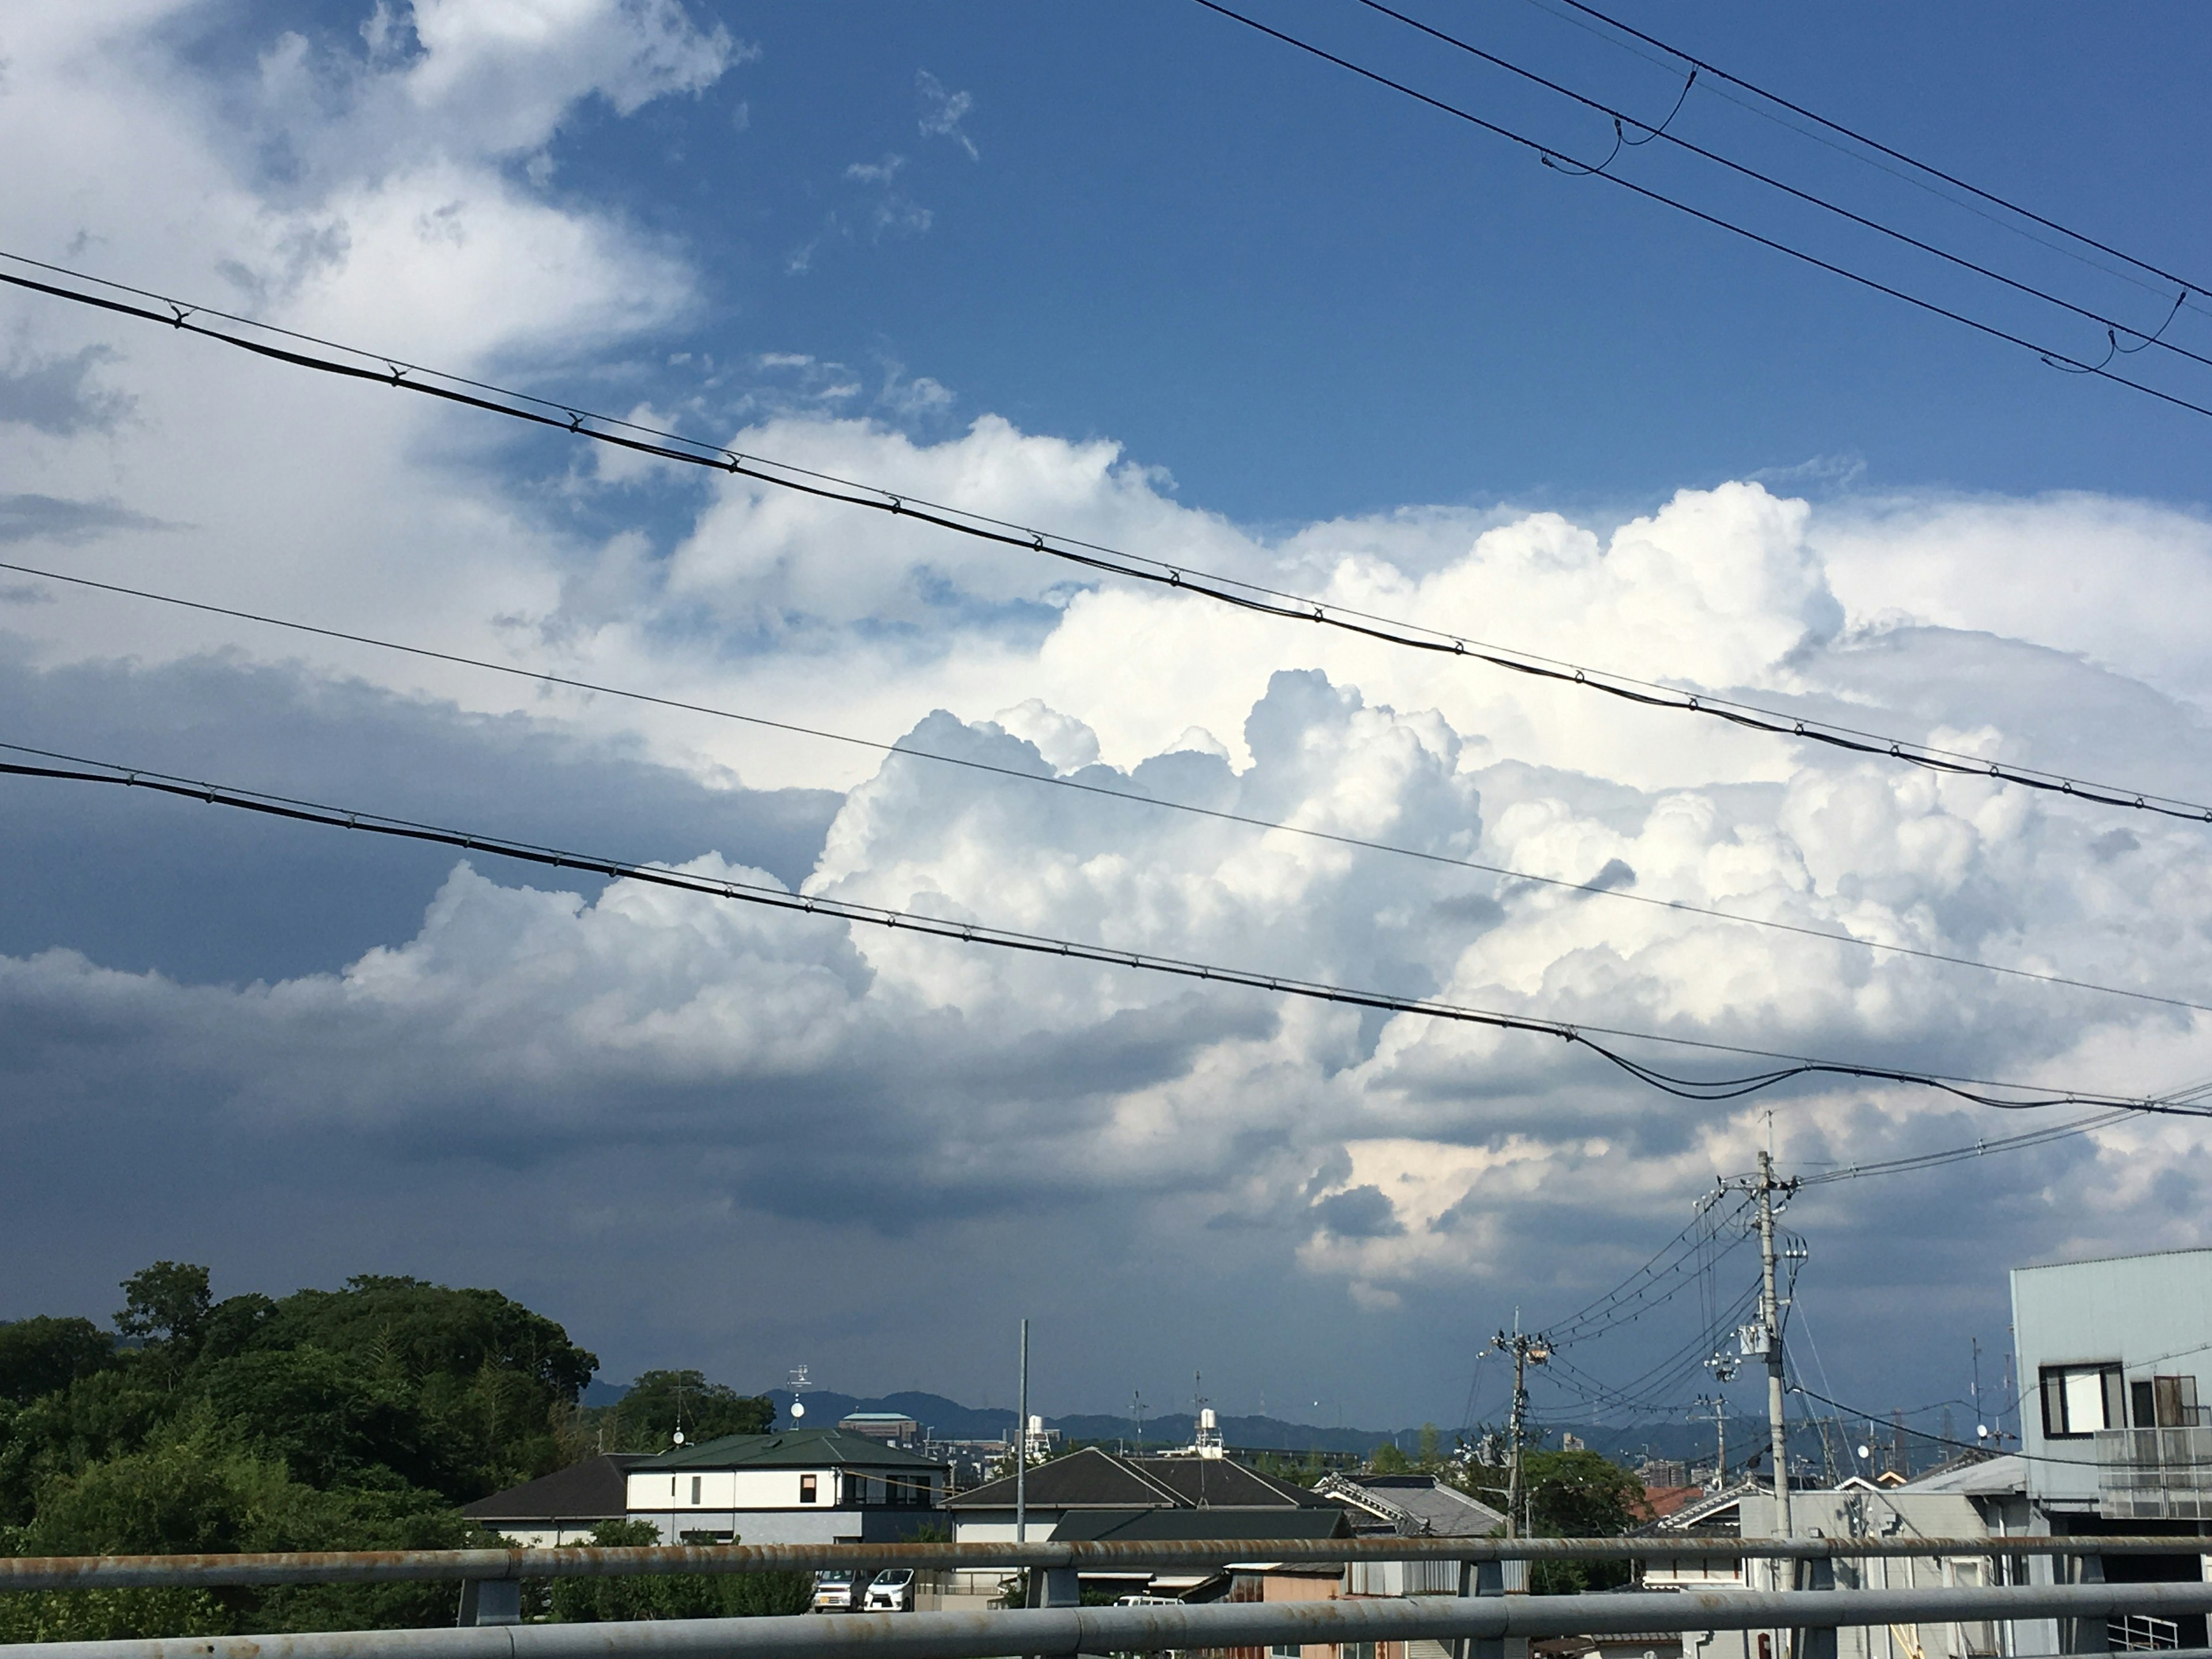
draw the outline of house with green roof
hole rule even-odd
[[[788,1430],[763,1434],[728,1436],[672,1449],[632,1463],[626,1473],[626,1508],[629,1518],[653,1522],[666,1542],[790,1544],[898,1541],[929,1523],[942,1524],[948,1468],[867,1434],[836,1428]]]

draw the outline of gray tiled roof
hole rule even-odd
[[[1481,1537],[1503,1528],[1504,1515],[1473,1497],[1427,1475],[1398,1476],[1351,1475],[1329,1477],[1317,1490],[1324,1498],[1334,1498],[1395,1525],[1401,1531],[1417,1535]]]
[[[1026,1475],[1026,1503],[1031,1510],[1255,1508],[1277,1510],[1330,1507],[1326,1500],[1289,1483],[1275,1480],[1231,1459],[1194,1457],[1123,1457],[1094,1447],[1030,1468]],[[947,1506],[957,1510],[1004,1510],[1014,1506],[1014,1480],[1007,1475],[951,1499]]]
[[[464,1506],[463,1516],[486,1523],[505,1521],[538,1522],[598,1521],[623,1517],[626,1511],[626,1474],[629,1468],[647,1461],[643,1454],[605,1454]]]
[[[1324,1508],[1130,1510],[1086,1511],[1065,1516],[1051,1534],[1052,1541],[1103,1540],[1151,1543],[1309,1540],[1352,1536],[1351,1528],[1342,1510],[1331,1504]]]

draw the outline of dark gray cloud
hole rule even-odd
[[[133,402],[128,395],[96,385],[93,377],[100,367],[118,356],[107,347],[93,344],[70,355],[34,360],[17,367],[0,369],[0,422],[21,423],[52,435],[67,436],[89,430],[110,430],[130,415]]]
[[[70,543],[89,540],[106,532],[121,529],[160,529],[167,527],[160,521],[110,501],[76,501],[36,494],[0,495],[0,544],[36,540]]]
[[[1380,1238],[1402,1234],[1405,1230],[1385,1194],[1376,1186],[1364,1185],[1347,1188],[1322,1200],[1311,1207],[1317,1226],[1341,1238]]]
[[[840,798],[828,791],[719,790],[614,749],[566,737],[523,717],[480,718],[360,685],[311,679],[293,670],[203,658],[143,671],[111,664],[34,672],[0,640],[0,738],[110,761],[634,859],[688,858],[711,848],[795,884],[811,866]],[[41,871],[40,881],[15,883],[0,914],[0,954],[22,956],[59,946],[82,951],[107,968],[156,971],[186,982],[272,981],[337,969],[372,947],[411,938],[453,860],[448,851],[301,829],[161,799],[63,784],[5,780],[0,854],[10,869]],[[597,882],[563,883],[596,893]]]

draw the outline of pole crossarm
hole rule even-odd
[[[1185,1542],[1039,1541],[1030,1543],[755,1545],[189,1554],[0,1558],[0,1591],[124,1588],[633,1577],[896,1567],[923,1569],[1066,1568],[1104,1571],[1133,1566],[1219,1567],[1253,1563],[1340,1563],[1382,1560],[1667,1560],[1764,1559],[1826,1559],[2024,1556],[2089,1557],[2191,1553],[2201,1540],[2172,1536],[1753,1539],[1644,1536],[1584,1539],[1485,1539],[1400,1536]]]
[[[589,1659],[633,1654],[664,1659],[967,1659],[1014,1654],[1064,1656],[1433,1639],[1528,1638],[1735,1629],[1821,1630],[1851,1626],[2050,1618],[2096,1619],[2130,1613],[2168,1616],[2212,1612],[2212,1584],[2171,1583],[1990,1588],[1371,1598],[1283,1603],[1247,1602],[603,1623],[537,1625],[26,1644],[11,1651],[41,1659]]]

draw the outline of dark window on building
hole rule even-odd
[[[2113,1363],[2042,1367],[2039,1376],[2044,1433],[2052,1439],[2086,1437],[2099,1431],[2125,1426],[2124,1407],[2120,1366]]]
[[[702,1478],[695,1474],[690,1480],[690,1501],[695,1507],[702,1503]]]
[[[804,1474],[799,1478],[799,1503],[809,1504],[817,1503],[818,1498],[817,1475],[811,1474]]]
[[[2130,1384],[2131,1425],[2140,1428],[2194,1427],[2205,1420],[2197,1402],[2197,1379],[2192,1376],[2158,1376],[2146,1379],[2139,1379]]]

